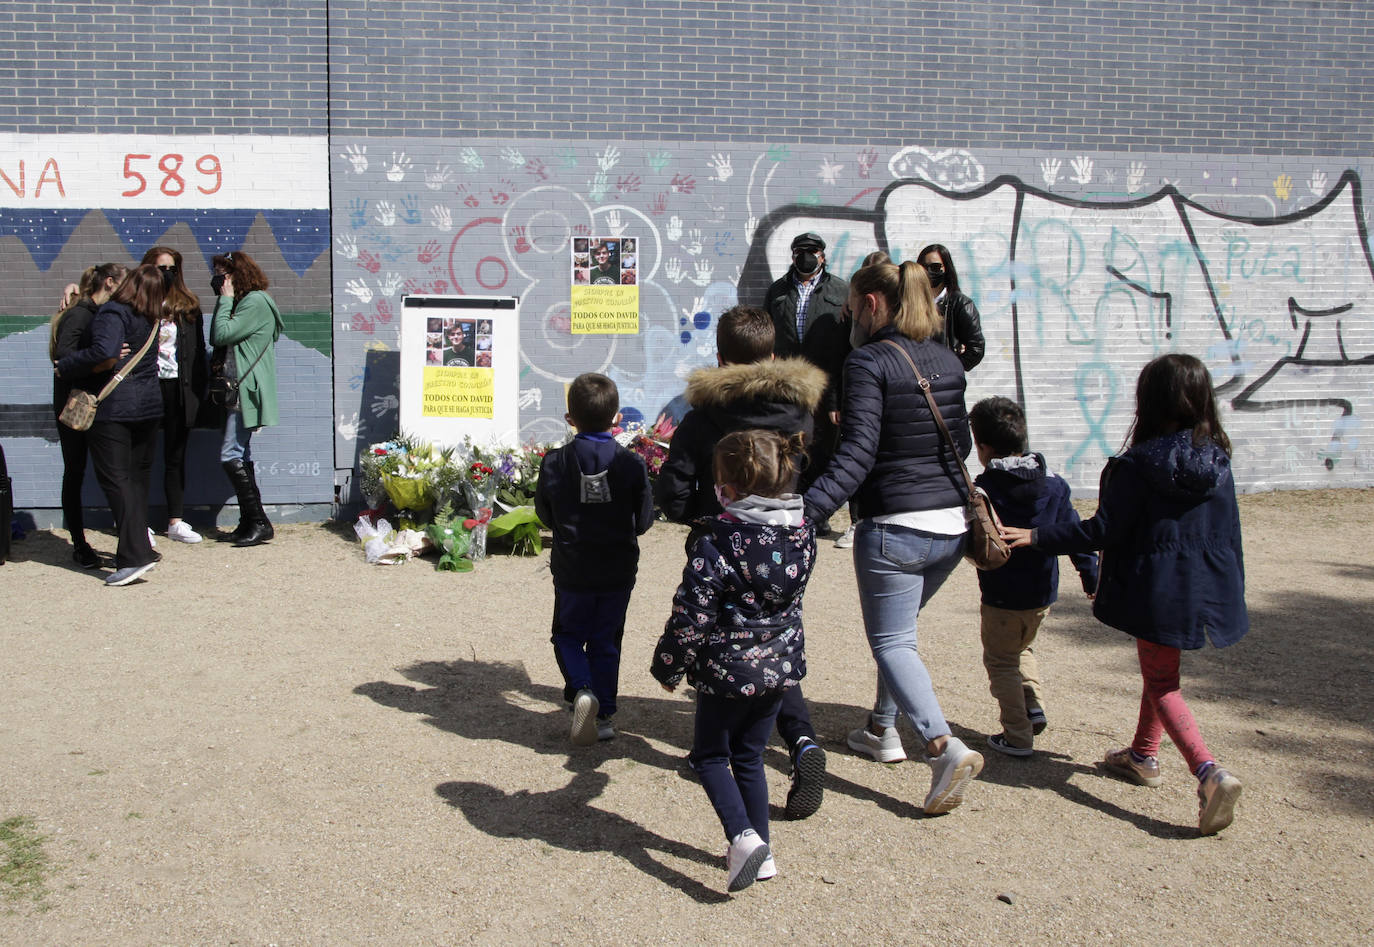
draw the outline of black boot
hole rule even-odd
[[[266,543],[274,537],[274,530],[264,511],[259,490],[256,483],[254,465],[250,462],[241,463],[246,485],[246,497],[240,496],[240,503],[244,508],[243,516],[246,529],[232,544],[236,547],[247,547]]]
[[[239,542],[249,531],[248,509],[250,502],[248,498],[251,479],[246,470],[243,461],[239,460],[222,461],[222,467],[236,495],[239,509],[239,523],[231,533],[220,535],[220,541]]]

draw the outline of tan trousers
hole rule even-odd
[[[1039,627],[1049,612],[1049,606],[1037,609],[1009,610],[983,604],[981,608],[981,635],[984,653],[984,664],[989,677],[991,693],[1000,705],[1000,721],[1007,740],[1013,746],[1029,748],[1033,745],[1032,727],[1028,718],[1028,710],[1042,707],[1042,695],[1037,662],[1032,648]]]

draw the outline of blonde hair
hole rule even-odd
[[[111,279],[119,282],[125,279],[128,271],[124,265],[117,263],[106,263],[88,267],[83,273],[78,284],[78,297],[72,304],[54,314],[50,321],[49,357],[53,361],[57,361],[57,339],[60,324],[63,318],[80,301],[93,301],[94,294],[102,289],[106,280]]]
[[[924,268],[914,261],[906,261],[899,266],[891,263],[875,263],[861,268],[851,280],[851,290],[861,296],[873,294],[883,298],[895,328],[905,336],[919,342],[933,337],[943,329],[943,319],[935,304],[933,291]]]
[[[799,432],[787,438],[775,431],[762,429],[751,429],[729,433],[716,444],[713,460],[713,471],[717,484],[732,486],[740,496],[755,495],[766,497],[777,497],[791,490],[796,481],[799,468],[798,459],[805,456],[803,435]]]

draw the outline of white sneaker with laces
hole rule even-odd
[[[573,744],[577,746],[590,746],[598,742],[596,718],[599,707],[597,699],[590,690],[584,688],[577,692],[573,701],[570,737]]]
[[[150,546],[155,548],[157,544],[156,538],[154,532],[150,526],[147,531]]]
[[[203,537],[198,533],[183,520],[168,526],[167,536],[174,541],[191,544],[202,542]]]
[[[763,864],[769,858],[770,852],[768,846],[758,835],[753,828],[745,830],[731,840],[727,853],[728,891],[735,892],[744,889],[754,883]]]
[[[854,541],[855,527],[852,523],[840,537],[835,540],[834,545],[836,548],[845,549],[852,548]]]
[[[966,787],[982,771],[984,760],[980,754],[970,749],[956,737],[950,736],[944,751],[939,757],[925,757],[932,768],[932,781],[931,788],[924,802],[923,811],[931,816],[946,813],[961,805]]]
[[[769,856],[761,863],[755,880],[762,881],[770,880],[776,876],[777,870],[773,855],[770,852]]]
[[[869,756],[877,762],[890,763],[899,762],[907,759],[898,730],[894,727],[886,727],[881,736],[874,735],[866,726],[850,732],[846,742],[850,749]]]

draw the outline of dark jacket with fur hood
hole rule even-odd
[[[673,435],[668,456],[661,469],[655,489],[655,502],[670,521],[689,522],[701,517],[719,514],[722,510],[714,495],[713,455],[716,444],[728,433],[749,429],[775,430],[787,437],[801,432],[809,445],[813,430],[813,416],[828,383],[824,372],[803,358],[793,358],[699,369],[690,376],[685,397],[692,406]]]

